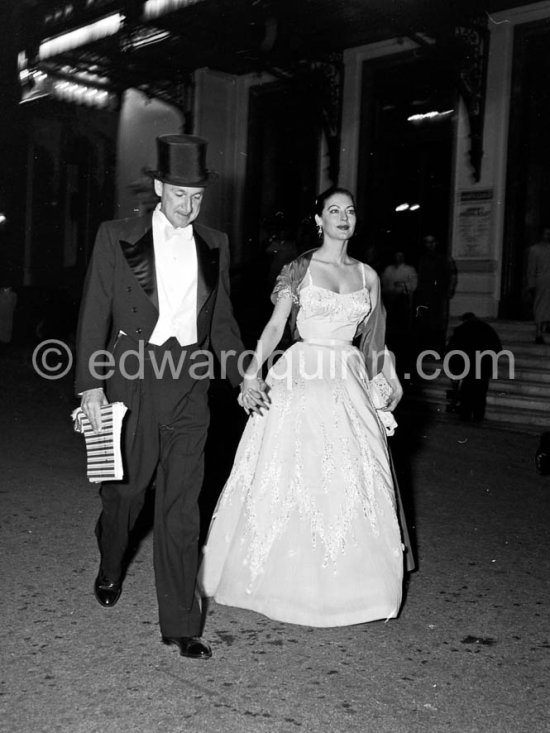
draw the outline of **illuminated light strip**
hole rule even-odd
[[[101,90],[77,83],[57,80],[54,81],[52,90],[55,96],[68,101],[99,107],[106,107],[114,97],[106,90]]]
[[[42,60],[106,37],[116,34],[121,27],[124,15],[116,13],[89,24],[83,27],[60,35],[47,40],[41,43],[39,51],[39,59]]]
[[[133,49],[135,49],[154,44],[158,43],[167,38],[171,35],[169,31],[164,31],[162,32],[158,32],[154,34],[151,34],[142,38],[134,39],[130,40],[129,46]]]
[[[412,122],[422,121],[426,120],[439,118],[453,114],[454,110],[450,110],[440,111],[431,111],[426,113],[410,115],[407,119],[407,121]]]
[[[148,19],[155,18],[161,15],[179,8],[196,4],[205,0],[146,0],[143,11],[143,15],[144,19]]]
[[[29,78],[34,82],[32,87],[24,91],[21,103],[31,102],[44,97],[53,96],[65,101],[97,107],[107,107],[116,101],[116,97],[109,90],[91,86],[81,81],[72,81],[53,78],[49,75],[39,70],[30,72],[22,72],[21,80],[24,84]]]

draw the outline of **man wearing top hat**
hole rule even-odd
[[[237,358],[244,351],[229,299],[229,252],[226,234],[196,223],[205,189],[215,175],[205,167],[206,141],[195,136],[167,135],[157,138],[158,168],[150,173],[160,202],[152,215],[102,223],[99,229],[84,287],[77,338],[76,392],[81,396],[81,405],[96,431],[101,428],[100,407],[108,402],[123,401],[129,409],[124,421],[122,444],[125,478],[121,481],[105,482],[101,488],[102,511],[95,529],[102,558],[93,590],[100,605],[111,608],[119,601],[130,534],[143,505],[147,488],[155,482],[154,564],[161,634],[164,643],[176,645],[184,656],[203,659],[212,656],[209,644],[201,638],[201,610],[195,591],[198,555],[199,518],[198,499],[203,479],[203,456],[209,420],[207,397],[209,379],[195,377],[206,370],[192,369],[197,353],[214,352],[234,387],[241,383]],[[112,357],[110,376],[99,373],[95,353],[106,349]]]

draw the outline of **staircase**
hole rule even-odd
[[[530,322],[496,320],[489,321],[501,339],[503,349],[511,352],[513,359],[507,360],[503,358],[499,361],[499,378],[491,380],[487,397],[486,421],[523,430],[538,432],[542,429],[550,430],[550,333],[545,336],[547,345],[534,345],[534,325]],[[449,378],[442,373],[435,380],[421,380],[407,396],[407,402],[414,404],[422,403],[443,414],[448,404],[447,393],[451,386]],[[424,371],[427,375],[442,367],[442,361],[432,361],[424,363]],[[451,329],[458,325],[458,321],[451,324]]]

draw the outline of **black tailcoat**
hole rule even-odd
[[[143,506],[147,488],[155,484],[154,563],[161,632],[165,637],[194,636],[200,633],[200,612],[195,593],[198,552],[199,522],[198,499],[204,476],[203,457],[209,419],[207,398],[208,380],[191,379],[189,371],[176,379],[169,373],[159,380],[146,356],[144,376],[130,381],[117,367],[108,381],[90,370],[89,365],[94,353],[107,349],[116,362],[123,353],[143,351],[161,357],[168,351],[177,358],[185,350],[172,338],[163,346],[146,346],[157,323],[159,312],[151,216],[103,223],[100,227],[85,283],[77,336],[76,392],[104,386],[110,401],[122,400],[129,409],[124,421],[123,439],[124,481],[104,483],[101,488],[102,510],[96,529],[101,555],[101,571],[108,579],[114,581],[122,579],[131,531]],[[210,349],[227,367],[226,375],[234,386],[239,384],[238,358],[243,350],[238,328],[233,316],[229,295],[229,249],[226,234],[198,224],[193,224],[198,266],[197,309],[197,343],[186,351]]]
[[[76,393],[104,385],[104,381],[91,374],[88,368],[89,361],[94,352],[109,348],[121,330],[136,342],[149,340],[159,316],[151,216],[106,222],[99,229],[84,287],[77,337]],[[193,223],[198,261],[197,316],[198,345],[202,348],[211,348],[219,359],[222,352],[233,350],[239,355],[243,349],[238,327],[234,319],[229,294],[229,250],[227,236],[222,232]],[[227,376],[234,387],[241,382],[236,359],[227,359]]]

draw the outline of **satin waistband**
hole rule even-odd
[[[352,340],[338,339],[330,339],[316,338],[310,339],[302,339],[302,343],[308,344],[328,346],[352,346]]]

